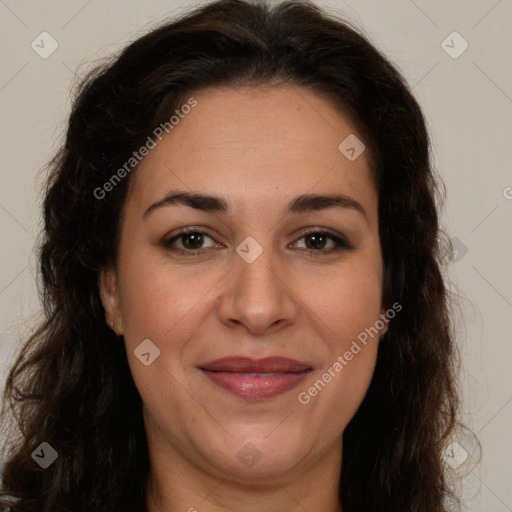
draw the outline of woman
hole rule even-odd
[[[92,72],[82,84],[70,116],[66,141],[52,163],[44,204],[44,231],[40,259],[46,320],[26,345],[8,377],[4,400],[19,430],[6,445],[0,502],[5,511],[296,511],[444,511],[448,492],[441,453],[456,422],[457,403],[453,378],[454,346],[450,332],[446,290],[440,271],[436,186],[429,159],[429,141],[421,111],[400,73],[356,30],[309,4],[292,2],[271,7],[237,0],[220,0],[167,24],[130,44],[115,61]]]

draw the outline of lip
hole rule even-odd
[[[293,359],[281,357],[269,357],[261,359],[254,359],[247,357],[225,357],[200,365],[199,369],[214,383],[223,389],[241,398],[248,400],[262,400],[272,398],[288,391],[294,387],[312,370],[311,366]]]

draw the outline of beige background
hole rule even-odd
[[[459,301],[460,342],[463,359],[464,418],[482,441],[482,463],[462,480],[465,511],[512,512],[512,384],[512,350],[511,346],[512,278],[510,259],[512,248],[512,84],[511,51],[512,1],[504,0],[441,1],[437,0],[344,1],[322,0],[317,3],[351,20],[401,68],[423,106],[432,133],[434,163],[446,182],[448,199],[443,219],[460,257],[448,273]],[[40,314],[35,282],[34,242],[40,227],[40,201],[38,172],[51,156],[62,136],[69,107],[69,94],[75,80],[75,70],[84,71],[92,61],[107,56],[163,18],[176,14],[193,4],[179,0],[150,0],[142,2],[115,0],[0,0],[0,30],[2,34],[0,84],[2,159],[0,181],[0,386],[18,345]],[[49,32],[59,45],[54,53],[44,60],[30,46],[43,31]],[[468,437],[457,437],[459,444],[469,452],[469,458],[457,471],[462,472],[479,455]],[[452,58],[443,48],[458,54],[466,41],[469,46],[458,58]],[[442,47],[442,42],[456,30],[463,38],[450,36]]]

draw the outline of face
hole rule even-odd
[[[212,89],[193,95],[198,104],[149,152],[134,175],[124,207],[117,269],[101,272],[100,289],[108,323],[124,336],[131,371],[141,396],[150,452],[164,454],[176,464],[198,468],[215,475],[250,482],[271,474],[284,480],[310,468],[327,464],[336,472],[341,462],[343,430],[354,415],[369,386],[376,359],[378,335],[361,335],[377,324],[381,328],[382,261],[378,231],[378,201],[365,150],[354,160],[361,147],[353,142],[357,132],[348,119],[327,100],[302,88],[274,87]],[[340,151],[340,142],[353,135]]]

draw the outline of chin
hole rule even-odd
[[[239,437],[229,439],[228,443],[224,444],[221,449],[209,453],[209,458],[212,465],[226,473],[231,474],[231,477],[244,483],[254,483],[259,480],[263,484],[273,477],[277,478],[282,475],[294,472],[306,457],[303,447],[303,443],[290,437],[286,439],[278,438],[271,440],[267,437],[249,436],[245,435],[242,441]]]

